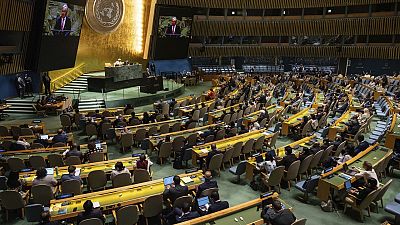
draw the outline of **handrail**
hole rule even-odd
[[[61,75],[56,78],[51,80],[51,86],[52,90],[50,91],[55,91],[58,89],[63,87],[83,74],[84,74],[84,69],[85,63],[82,63],[77,66],[73,68],[67,72]]]

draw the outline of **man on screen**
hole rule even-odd
[[[68,7],[65,3],[62,7],[62,9],[59,17],[57,18],[56,23],[53,30],[53,34],[59,36],[69,36],[71,31],[71,20],[68,16],[67,18],[68,11]]]
[[[176,17],[172,17],[171,24],[172,25],[169,25],[166,31],[166,35],[169,36],[175,36],[179,37],[181,35],[181,31],[180,27],[175,23],[177,23],[177,19]]]

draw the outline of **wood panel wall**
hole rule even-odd
[[[284,35],[288,36],[295,35],[383,35],[400,34],[400,16],[395,16],[393,17],[356,18],[336,19],[306,20],[297,20],[265,21],[195,21],[193,24],[193,28],[192,35],[197,36],[226,36],[230,35],[237,36],[275,36]]]
[[[13,55],[13,60],[11,64],[0,65],[0,75],[16,73],[20,72],[24,70],[25,60],[28,46],[29,38],[29,32],[31,29],[31,24],[33,12],[33,4],[29,2],[17,0],[0,0],[0,30],[7,31],[15,31],[26,32],[24,36],[24,40],[22,46],[22,53]]]
[[[400,47],[370,46],[344,46],[340,47],[336,46],[317,46],[319,47],[311,46],[210,46],[202,47],[196,44],[191,44],[189,48],[189,55],[195,57],[217,57],[221,56],[226,57],[245,56],[243,57],[252,56],[277,56],[300,57],[324,57],[357,58],[395,59],[400,59]]]
[[[195,7],[210,8],[223,8],[238,9],[242,8],[251,9],[278,8],[306,8],[321,7],[340,6],[363,5],[369,4],[390,3],[398,1],[396,0],[158,0],[158,4],[170,5],[183,6]]]

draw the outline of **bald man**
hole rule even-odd
[[[212,175],[211,171],[206,171],[204,175],[205,181],[204,183],[199,185],[197,191],[196,196],[197,198],[200,197],[202,192],[207,189],[212,188],[218,188],[217,182],[214,180],[212,180]]]

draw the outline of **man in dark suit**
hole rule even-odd
[[[271,207],[268,206],[264,208],[261,214],[261,216],[267,224],[276,225],[287,225],[291,224],[296,221],[296,218],[292,212],[288,209],[284,209],[282,208],[282,204],[279,200],[274,200]]]
[[[179,37],[181,34],[181,28],[176,24],[177,20],[176,16],[175,18],[174,16],[171,21],[171,25],[169,26],[168,27],[166,31],[166,35],[169,36],[174,36]]]
[[[229,203],[226,201],[221,201],[219,196],[218,192],[214,191],[216,192],[212,192],[210,197],[211,197],[212,202],[208,209],[208,214],[212,213],[229,208]]]
[[[182,207],[182,210],[178,209],[175,209],[176,217],[176,222],[180,223],[186,221],[196,218],[200,217],[200,214],[196,211],[191,211],[191,207],[190,207],[189,203],[185,202]]]
[[[164,198],[165,201],[170,200],[172,204],[173,204],[176,199],[182,196],[186,196],[188,193],[188,188],[187,186],[183,186],[180,184],[181,180],[179,176],[174,176],[172,186],[168,185],[167,185],[165,190],[163,194]]]
[[[80,146],[75,143],[71,146],[71,147],[69,151],[66,154],[66,158],[71,157],[69,156],[74,156],[79,157],[82,161],[83,157],[83,153],[80,150]]]
[[[93,204],[91,200],[87,200],[83,205],[84,211],[77,216],[77,222],[78,224],[82,221],[86,219],[96,218],[100,219],[103,223],[104,225],[105,219],[100,209],[94,209]]]
[[[57,134],[53,137],[52,142],[55,143],[61,142],[62,143],[67,143],[68,139],[68,137],[66,133],[61,129],[60,128],[57,132]]]
[[[358,135],[358,143],[360,143],[354,150],[354,154],[356,155],[361,152],[368,148],[369,147],[369,143],[365,141],[364,140],[364,135],[360,135],[359,137]]]
[[[67,16],[68,12],[68,6],[65,4],[64,4],[61,11],[60,16],[56,19],[56,23],[54,27],[53,34],[56,36],[69,36],[71,32],[71,26],[72,28],[71,19]]]
[[[214,156],[221,153],[218,149],[217,150],[216,144],[212,144],[211,146],[211,150],[208,154],[206,158],[206,168],[210,167],[209,166],[209,164],[213,156]]]
[[[287,170],[291,164],[297,160],[298,160],[296,156],[292,153],[292,148],[290,146],[286,146],[285,149],[286,156],[283,157],[281,161],[278,162],[278,166],[285,166],[285,170]]]
[[[214,188],[218,188],[217,181],[213,180],[212,179],[212,175],[211,171],[206,171],[204,175],[205,181],[205,182],[199,185],[197,189],[196,196],[197,198],[200,197],[202,192],[207,189]]]

